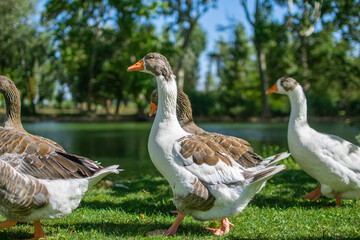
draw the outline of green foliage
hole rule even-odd
[[[52,36],[39,30],[37,24],[32,20],[36,2],[32,0],[19,1],[19,0],[12,1],[1,1],[0,6],[0,22],[2,23],[0,27],[0,74],[6,75],[14,80],[22,96],[22,101],[30,106],[24,106],[29,114],[35,114],[35,104],[43,100],[44,98],[51,99],[54,89],[54,79],[49,80],[50,71],[49,64],[53,61],[54,48],[50,43]]]
[[[333,116],[337,115],[338,111],[338,107],[336,104],[336,102],[327,95],[323,93],[314,94],[312,91],[307,94],[308,102],[309,115],[316,116]]]
[[[24,1],[20,0],[16,0],[12,1],[0,1],[0,33],[1,31],[0,38],[0,74],[9,74],[8,69],[15,71],[16,67],[15,67],[19,62],[20,58],[19,53],[19,47],[24,44],[25,36],[29,34],[27,29],[28,25],[25,18],[33,12],[33,1],[27,0]]]
[[[218,96],[217,92],[213,92],[215,91],[205,93],[192,91],[193,92],[188,92],[189,99],[191,102],[191,104],[193,112],[196,112],[196,116],[205,116],[214,115],[219,112],[218,107],[216,104],[218,101]]]
[[[149,52],[157,51],[168,57],[179,82],[184,81],[184,90],[192,95],[193,104],[197,109],[193,114],[211,117],[220,114],[225,117],[242,118],[258,116],[264,112],[263,87],[272,85],[279,77],[286,75],[294,77],[304,86],[309,102],[310,115],[357,116],[360,110],[358,95],[360,91],[359,30],[359,1],[292,1],[292,8],[287,10],[289,1],[257,1],[253,3],[245,0],[238,3],[244,9],[251,9],[250,4],[255,4],[255,9],[244,14],[251,27],[251,36],[246,33],[242,22],[233,22],[225,28],[230,36],[228,40],[218,39],[218,44],[209,57],[209,67],[206,78],[206,93],[198,92],[197,87],[200,74],[199,56],[205,49],[208,39],[198,20],[212,8],[217,6],[218,1],[155,1],[137,0],[133,1],[65,0],[50,0],[45,2],[45,9],[41,14],[41,27],[34,19],[36,0],[13,0],[0,2],[0,73],[11,77],[19,88],[26,113],[34,115],[36,103],[39,107],[46,102],[61,107],[65,94],[65,85],[69,89],[73,103],[67,106],[88,106],[80,111],[95,112],[98,104],[109,113],[119,114],[121,104],[136,103],[138,108],[138,117],[143,119],[151,90],[154,86],[150,76],[126,72],[127,67]],[[289,110],[288,101],[270,95],[271,113],[277,116],[286,116]],[[164,25],[159,29],[153,23],[160,18],[165,18]],[[263,57],[264,69],[260,72],[259,65],[260,52]],[[277,17],[273,17],[280,12],[284,12],[284,19]],[[115,106],[115,112],[110,112],[109,104]],[[211,106],[197,107],[205,103],[211,102]]]
[[[222,107],[216,112],[233,117],[238,116],[249,116],[258,115],[260,102],[252,100],[259,96],[258,85],[258,76],[255,72],[256,67],[254,62],[251,60],[252,50],[249,44],[249,40],[245,34],[245,30],[242,24],[238,24],[231,29],[233,36],[230,42],[226,42],[221,39],[218,43],[216,51],[212,55],[217,64],[217,73],[220,78],[218,103]]]
[[[274,22],[269,26],[270,34],[268,41],[266,48],[267,75],[270,80],[269,86],[277,79],[285,75],[291,75],[295,74],[298,69],[297,65],[295,63],[295,57],[293,53],[293,44],[291,41],[291,36],[286,26],[285,25]]]
[[[330,13],[335,12],[334,23],[336,28],[340,30],[344,39],[350,41],[354,41],[360,44],[360,33],[359,28],[360,22],[360,18],[359,14],[360,10],[360,0],[341,0],[339,1],[332,1],[330,5],[328,2],[327,9]]]
[[[184,91],[195,91],[198,81],[200,77],[199,70],[199,58],[201,53],[205,50],[206,46],[206,36],[205,32],[201,29],[200,25],[197,24],[194,28],[192,35],[192,39],[186,52],[183,57],[184,59],[184,80],[186,84],[184,86]],[[183,38],[180,31],[177,35],[177,41],[181,42],[184,40],[180,40]]]

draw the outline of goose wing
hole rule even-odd
[[[99,164],[87,158],[67,153],[58,145],[50,140],[40,137],[32,135],[26,132],[20,132],[9,129],[0,129],[0,159],[8,163],[9,164],[20,173],[26,174],[41,179],[57,179],[80,178],[91,176],[98,170],[102,168]]]
[[[316,145],[319,144],[319,148],[316,148],[320,155],[329,162],[334,162],[332,163],[341,167],[344,167],[356,173],[360,173],[360,147],[345,140],[337,136],[333,135],[325,134],[321,134],[318,140]]]
[[[20,215],[25,216],[29,214],[32,209],[37,209],[42,207],[46,205],[49,201],[49,194],[47,189],[39,180],[35,179],[30,176],[22,174],[18,172],[9,164],[2,160],[0,160],[0,204],[5,212],[5,215],[9,214],[8,218],[11,218],[13,216]]]
[[[242,166],[246,168],[255,167],[261,164],[264,160],[262,157],[254,152],[249,142],[240,138],[237,138],[232,136],[228,136],[216,133],[207,133],[206,135],[210,140],[215,142],[221,145],[230,156]]]
[[[225,149],[219,144],[206,137],[197,135],[188,135],[177,140],[174,146],[174,150],[177,161],[193,174],[201,181],[210,184],[216,184],[220,183],[229,184],[246,184],[252,176],[252,172],[247,170],[235,161],[227,154]]]

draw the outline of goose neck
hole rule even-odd
[[[292,124],[296,126],[301,125],[306,125],[308,124],[307,119],[307,102],[306,97],[303,90],[301,86],[299,85],[289,95],[291,105],[290,124]]]
[[[158,88],[158,109],[156,117],[164,119],[177,119],[176,116],[176,106],[177,92],[177,88],[175,78],[175,76],[171,76],[170,80],[166,80],[161,76],[157,77],[156,76]]]
[[[20,96],[18,91],[15,86],[12,86],[4,92],[3,93],[6,105],[6,114],[5,119],[3,125],[4,128],[10,128],[20,130],[24,130],[21,123],[21,105]]]

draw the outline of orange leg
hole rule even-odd
[[[34,234],[34,238],[30,239],[32,240],[45,239],[46,235],[41,225],[40,220],[36,220],[38,221],[34,221],[34,226],[35,230]]]
[[[321,195],[322,197],[321,191],[319,186],[318,188],[317,188],[311,192],[303,196],[302,197],[302,198],[311,200],[313,202],[317,200]]]
[[[0,225],[0,229],[9,228],[10,228],[16,225],[17,223],[17,221],[3,221],[5,222],[1,222]]]
[[[221,220],[221,225],[223,226],[219,229],[207,228],[206,229],[210,231],[214,234],[220,236],[224,235],[230,232],[230,226],[235,226],[226,218],[225,218]]]
[[[341,207],[342,206],[341,199],[341,194],[336,194],[336,205],[337,207]]]
[[[155,235],[163,235],[174,236],[177,232],[177,230],[178,228],[185,216],[185,214],[178,213],[178,215],[173,225],[167,230],[158,230],[152,231],[147,233],[148,236]]]

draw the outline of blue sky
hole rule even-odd
[[[249,39],[251,38],[252,34],[252,27],[248,22],[246,18],[245,13],[241,4],[239,0],[218,0],[217,4],[217,8],[213,8],[208,11],[200,20],[200,24],[207,34],[207,41],[208,41],[206,50],[202,54],[200,58],[200,68],[201,76],[199,82],[198,89],[200,90],[204,89],[205,79],[206,73],[208,70],[208,61],[207,57],[208,53],[213,52],[215,47],[216,43],[220,38],[222,36],[225,40],[230,38],[231,34],[229,31],[219,32],[217,29],[219,25],[226,26],[232,24],[236,24],[240,22],[244,25],[246,33]],[[288,9],[282,9],[277,6],[274,10],[274,15],[271,17],[276,21],[283,21],[284,15]],[[248,7],[250,14],[255,12],[255,1],[250,0],[248,3]]]
[[[226,26],[232,24],[236,24],[239,22],[243,23],[248,37],[251,37],[251,27],[246,18],[243,10],[239,0],[219,0],[216,8],[212,8],[201,18],[200,18],[199,22],[202,27],[206,32],[207,36],[207,47],[200,57],[200,77],[198,87],[199,91],[200,90],[204,89],[205,81],[205,77],[209,67],[207,55],[215,50],[215,46],[217,41],[222,37],[225,39],[229,39],[231,35],[229,31],[223,31],[219,32],[218,29],[219,26]],[[254,4],[249,4],[249,11],[252,12],[254,11]],[[252,3],[255,1],[249,1]]]

